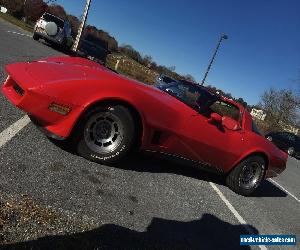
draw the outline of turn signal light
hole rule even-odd
[[[71,108],[66,106],[61,105],[56,103],[51,103],[48,108],[50,111],[58,113],[62,115],[67,115],[71,110]]]

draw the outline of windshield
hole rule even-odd
[[[205,89],[203,87],[192,84],[188,84],[183,82],[175,82],[177,83],[173,83],[165,85],[159,85],[158,88],[168,93],[189,106],[198,111],[199,111],[209,106],[217,100],[218,100],[218,97],[209,92]]]

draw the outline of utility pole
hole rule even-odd
[[[205,73],[204,77],[201,83],[201,85],[204,85],[206,79],[211,67],[213,62],[215,58],[219,48],[222,41],[228,39],[228,36],[226,34],[222,34],[218,42],[217,46],[211,59],[207,69]]]
[[[86,3],[82,18],[78,31],[78,33],[73,45],[72,49],[74,52],[78,52],[77,51],[82,34],[83,29],[84,29],[88,14],[89,8],[90,8],[91,0],[86,0]]]

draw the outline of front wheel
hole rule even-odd
[[[128,155],[133,147],[135,140],[135,126],[134,121],[130,112],[127,108],[119,105],[115,105],[111,106],[96,107],[87,112],[79,123],[72,138],[72,141],[78,154],[90,160],[100,163],[114,163],[119,161]]]
[[[247,196],[254,192],[258,186],[259,186],[263,179],[265,170],[265,162],[263,158],[259,156],[251,156],[244,160],[240,163],[230,172],[226,178],[226,184],[235,192],[242,195]]]

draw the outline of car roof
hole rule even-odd
[[[47,15],[45,14],[50,15],[54,17],[61,20],[61,21],[65,22],[66,20],[63,19],[58,16],[55,15],[48,12],[46,12],[41,16]]]

